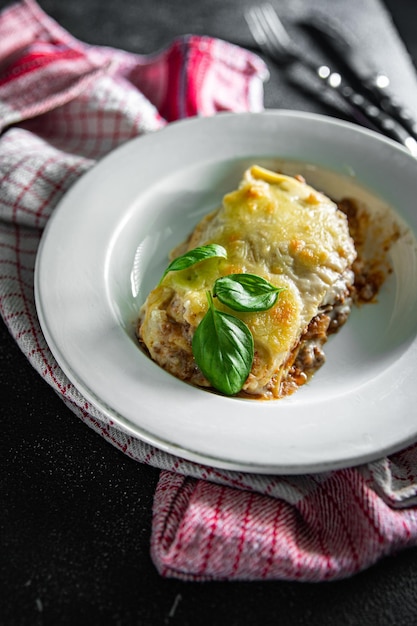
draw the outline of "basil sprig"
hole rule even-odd
[[[209,305],[209,309],[197,328],[194,334],[192,342],[192,348],[195,360],[203,375],[207,378],[214,388],[227,395],[234,395],[241,390],[251,370],[254,354],[254,344],[253,337],[247,325],[238,318],[227,313],[219,311],[214,307],[212,294],[208,290],[207,295]]]
[[[178,257],[171,262],[166,269],[162,277],[160,282],[162,282],[166,275],[171,271],[177,271],[185,269],[193,265],[209,258],[218,257],[227,258],[227,252],[225,248],[218,244],[208,244],[193,249]]]
[[[217,310],[214,305],[213,296],[217,297],[219,301],[233,310],[240,312],[249,312],[266,311],[274,305],[282,289],[273,285],[260,276],[252,274],[231,274],[219,278],[214,282],[213,293],[207,290],[208,310],[195,331],[192,341],[192,349],[195,360],[202,373],[214,388],[227,395],[234,395],[241,390],[251,370],[254,357],[254,340],[249,327],[239,318],[226,312]],[[218,244],[209,244],[192,249],[171,262],[162,276],[160,283],[170,271],[182,270],[202,261],[214,257],[227,258],[227,252],[224,247]]]
[[[271,308],[276,303],[279,293],[284,289],[273,285],[260,276],[248,273],[246,274],[232,274],[224,276],[216,280],[213,290],[213,295],[218,297],[221,302],[236,311],[247,312],[256,312],[265,311]]]

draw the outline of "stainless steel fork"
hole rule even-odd
[[[352,88],[339,72],[335,71],[327,64],[319,64],[311,61],[295,44],[271,4],[263,4],[251,8],[245,12],[245,18],[252,35],[260,50],[279,66],[286,67],[299,62],[316,77],[325,89],[331,89],[338,93],[349,107],[355,120],[364,125],[377,130],[405,145],[413,155],[417,157],[417,142],[399,123],[372,102],[364,95]]]

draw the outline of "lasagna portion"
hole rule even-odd
[[[275,304],[269,310],[254,312],[232,312],[250,328],[254,342],[254,356],[251,370],[239,395],[264,399],[277,398],[290,394],[307,381],[324,362],[323,346],[329,334],[338,330],[350,313],[354,276],[352,269],[356,256],[355,246],[349,232],[347,217],[332,200],[310,186],[300,177],[291,177],[253,165],[246,171],[238,188],[225,196],[221,207],[206,216],[183,243],[170,254],[173,259],[197,247],[214,243],[223,246],[227,252],[227,258],[212,258],[182,270],[168,273],[161,282],[149,295],[140,311],[137,329],[138,338],[154,361],[178,378],[200,387],[211,386],[198,367],[193,356],[192,339],[195,331],[208,310],[207,291],[212,289],[217,278],[232,274],[256,274],[282,290]],[[216,308],[226,311],[227,307],[216,301]]]

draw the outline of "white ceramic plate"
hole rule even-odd
[[[184,238],[201,217],[219,204],[224,193],[235,188],[245,167],[255,162],[306,174],[309,181],[336,197],[349,193],[382,207],[389,203],[409,226],[412,233],[417,233],[417,162],[402,147],[374,133],[326,117],[297,112],[269,111],[256,114],[228,114],[176,123],[156,133],[133,140],[105,158],[69,191],[48,224],[37,258],[35,288],[38,313],[47,342],[62,369],[85,397],[125,430],[162,449],[185,458],[218,467],[263,473],[298,473],[324,470],[361,463],[398,449],[417,438],[417,385],[415,381],[417,358],[417,254],[414,234],[402,239],[392,252],[394,271],[383,288],[378,303],[356,309],[345,327],[327,343],[327,362],[309,384],[287,399],[268,402],[228,398],[189,386],[160,369],[139,348],[133,333],[139,306],[163,273],[169,250]]]

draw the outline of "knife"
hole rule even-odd
[[[397,100],[390,91],[390,80],[385,72],[377,69],[374,64],[365,59],[364,55],[359,49],[359,45],[352,32],[347,30],[340,22],[329,16],[318,13],[313,13],[298,23],[313,36],[316,41],[327,48],[338,63],[344,67],[344,71],[349,73],[352,80],[356,81],[367,96],[385,112],[393,118],[407,130],[413,138],[417,140],[417,120],[410,111]]]

